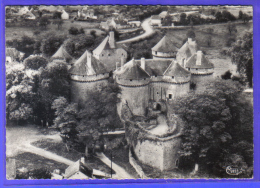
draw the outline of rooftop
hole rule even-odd
[[[179,49],[180,48],[176,47],[176,43],[174,42],[172,38],[167,35],[165,35],[152,49],[153,51],[164,52],[164,53],[175,52],[179,50]]]
[[[191,73],[185,69],[178,63],[173,61],[171,64],[164,73],[165,76],[183,77],[188,77]]]
[[[119,69],[121,70],[116,71],[116,76],[117,74],[118,78],[127,79],[139,80],[141,79],[148,78],[151,76],[137,64],[133,58],[131,61],[127,62],[124,66]]]
[[[69,71],[72,74],[85,76],[84,75],[90,76],[91,75],[95,75],[99,74],[106,73],[108,72],[105,67],[104,64],[92,56],[91,53],[86,50],[84,54],[76,61]]]
[[[192,55],[188,60],[186,64],[186,67],[189,68],[203,68],[207,69],[210,68],[214,68],[214,67],[213,63],[210,62],[201,51],[196,52],[198,53]]]

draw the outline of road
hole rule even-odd
[[[113,162],[112,163],[112,169],[117,173],[111,177],[113,178],[111,179],[133,179],[135,178],[128,173],[121,167]],[[111,160],[107,157],[102,152],[100,153],[96,153],[98,158],[104,163],[108,166],[111,167]]]
[[[150,22],[151,18],[146,18],[148,19],[145,19],[141,25],[143,29],[145,32],[141,35],[128,39],[122,41],[118,41],[117,44],[127,43],[137,41],[144,38],[148,37],[154,33],[154,31],[151,25],[150,26]]]

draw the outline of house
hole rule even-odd
[[[69,18],[69,14],[64,10],[62,10],[61,19],[66,20],[70,19]]]
[[[17,61],[19,61],[24,57],[25,53],[19,51],[14,48],[11,48],[7,47],[6,50],[6,63],[11,63]]]
[[[160,18],[163,19],[168,15],[168,11],[162,11],[159,15]]]
[[[172,40],[174,39],[168,35],[165,35],[152,49],[152,54],[154,59],[161,58],[176,58],[176,55],[179,49],[177,46],[176,41]]]
[[[84,157],[82,157],[82,158],[70,166],[65,170],[64,179],[91,179],[93,174],[93,169],[86,164],[85,161]]]
[[[176,57],[177,62],[178,62],[184,67],[185,67],[187,60],[194,54],[199,50],[199,46],[197,45],[196,41],[193,41],[192,38],[188,38],[187,42],[178,50]]]
[[[82,8],[82,9],[78,11],[78,18],[86,20],[89,19],[97,19],[97,16],[94,15],[94,10],[92,9],[88,9],[88,7],[86,7]]]
[[[118,62],[125,61],[127,57],[127,53],[125,49],[123,49],[120,45],[116,44],[115,39],[114,32],[110,31],[112,32],[109,32],[109,36],[106,37],[97,48],[93,50],[93,56],[100,61],[104,63],[105,67],[110,71],[112,71],[116,69],[116,63]]]
[[[140,27],[141,26],[141,22],[139,21],[127,21],[127,23],[133,27]]]
[[[153,15],[152,17],[151,15],[151,20],[150,24],[153,26],[159,26],[159,28],[162,24],[161,21],[161,17],[158,15]]]

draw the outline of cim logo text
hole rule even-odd
[[[241,168],[235,168],[234,166],[234,168],[230,166],[227,166],[226,169],[226,173],[230,175],[237,175],[241,174],[244,170]]]

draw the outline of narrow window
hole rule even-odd
[[[174,76],[172,76],[172,79],[174,79]]]
[[[104,54],[101,55],[104,56]]]
[[[110,54],[107,55],[110,56]]]
[[[146,80],[146,78],[143,79]]]
[[[132,81],[132,79],[129,80]]]
[[[154,76],[157,77],[157,75]]]
[[[156,93],[159,94],[159,92]]]
[[[190,68],[187,69],[190,71]]]
[[[195,69],[198,70],[198,68]]]
[[[157,55],[157,51],[155,51],[156,56]]]
[[[172,94],[169,94],[169,99],[172,99]]]

